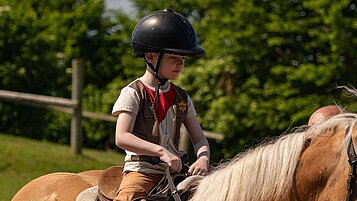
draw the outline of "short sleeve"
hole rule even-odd
[[[197,115],[195,108],[191,99],[188,95],[187,97],[188,107],[188,112],[186,118],[188,119],[193,117]]]
[[[112,115],[118,116],[121,112],[128,112],[132,113],[137,114],[139,109],[140,103],[140,98],[138,92],[134,89],[130,87],[126,86],[128,87],[124,87],[121,91],[120,94],[115,103],[112,110]]]

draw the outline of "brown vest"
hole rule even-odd
[[[137,91],[139,95],[140,99],[140,104],[135,124],[133,130],[133,134],[145,140],[156,144],[160,144],[160,132],[158,127],[159,123],[156,119],[153,111],[152,104],[149,98],[149,95],[145,88],[143,84],[140,80],[134,82],[128,87],[131,87]],[[173,119],[174,123],[174,131],[175,133],[174,138],[174,142],[177,149],[180,136],[180,128],[182,124],[186,117],[188,110],[187,98],[188,98],[187,92],[181,88],[173,84],[172,83],[171,87],[175,87],[176,91],[176,98],[172,106],[175,114],[175,118]]]

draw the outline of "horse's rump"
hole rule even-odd
[[[63,173],[61,172],[57,173],[53,173],[42,176],[31,181],[21,188],[13,198],[12,201],[22,201],[26,200],[37,201],[58,201],[56,200],[65,201],[74,201],[79,193],[88,188],[93,186],[93,184],[96,184],[95,180],[98,181],[98,177],[96,180],[96,175],[100,175],[100,171],[90,171],[82,174],[68,173]]]

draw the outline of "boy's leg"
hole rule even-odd
[[[116,196],[113,201],[129,201],[138,197],[145,196],[160,182],[163,176],[164,175],[150,174],[145,174],[137,172],[126,172],[128,173],[123,173],[123,176],[122,181],[119,188]]]

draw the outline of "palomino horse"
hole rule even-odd
[[[356,183],[353,181],[356,176],[356,159],[350,161],[354,164],[353,177],[349,178],[349,172],[351,168],[347,151],[353,152],[356,147],[357,139],[357,115],[350,113],[344,113],[335,116],[318,125],[286,135],[266,144],[240,154],[232,161],[221,165],[198,184],[197,189],[191,200],[196,201],[285,201],[328,201],[357,200],[355,196],[356,188]],[[352,179],[351,187],[351,191],[347,191],[347,183],[348,179]]]
[[[355,200],[356,186],[354,179],[357,175],[355,167],[357,160],[357,156],[352,156],[357,142],[357,115],[353,113],[342,113],[331,118],[320,124],[308,128],[302,127],[292,133],[283,135],[266,143],[238,155],[232,160],[216,167],[210,174],[199,181],[190,200],[195,201],[294,201],[338,201],[345,200],[350,201]],[[86,177],[73,178],[69,183],[59,177],[54,184],[55,174],[50,174],[48,180],[45,175],[37,182],[33,180],[21,189],[14,197],[12,201],[27,200],[50,200],[73,201],[76,193],[90,186],[95,185],[95,181],[90,183]],[[351,191],[347,190],[347,180],[351,180]],[[352,165],[348,164],[350,159]],[[64,177],[61,174],[57,176]]]
[[[79,193],[88,188],[98,185],[98,180],[102,174],[103,170],[89,170],[77,174],[73,173],[61,172],[48,174],[35,179],[31,181],[23,187],[16,194],[11,201],[74,201]]]

